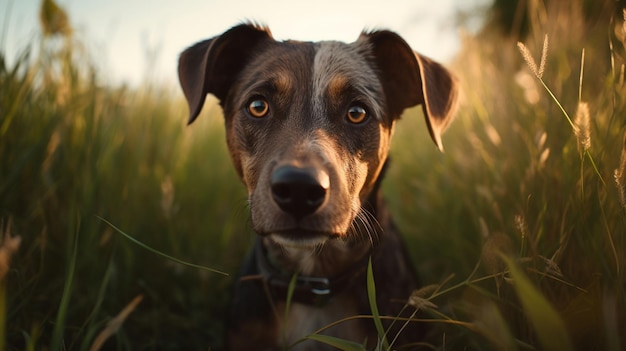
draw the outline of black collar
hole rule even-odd
[[[359,260],[345,271],[338,275],[333,277],[317,277],[297,275],[292,297],[292,301],[312,306],[321,307],[325,305],[335,296],[347,288],[358,279],[363,277],[366,271],[370,255],[365,255],[363,259]],[[271,263],[267,255],[267,251],[259,238],[255,244],[255,250],[256,262],[260,275],[261,281],[273,299],[286,301],[290,285],[293,275],[280,270]]]

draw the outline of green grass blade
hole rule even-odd
[[[29,337],[27,338],[26,345],[26,351],[36,351],[37,349],[37,345],[41,332],[40,328],[36,323],[32,328]]]
[[[177,263],[191,267],[200,269],[227,276],[230,274],[212,268],[183,261],[174,257],[168,255],[150,247],[126,233],[102,217],[96,216],[99,219],[107,224],[119,233],[129,240],[147,250]]]
[[[513,281],[513,285],[520,300],[523,308],[544,350],[573,350],[572,345],[565,326],[561,318],[555,309],[520,269],[510,258],[503,256],[503,259],[508,267]]]
[[[589,151],[584,152],[586,153],[589,159],[596,174],[599,178],[603,185],[604,186],[606,186],[606,184],[595,162]]]
[[[383,345],[384,349],[388,349],[389,347],[386,337],[385,333],[377,306],[376,297],[375,283],[373,273],[372,263],[371,256],[368,262],[367,273],[367,286],[368,296],[370,307],[375,325],[379,338],[379,344]]]
[[[306,337],[306,339],[314,340],[337,348],[344,351],[364,351],[367,349],[363,345],[350,341],[331,336],[317,334],[313,334]]]
[[[287,296],[285,306],[284,316],[284,320],[287,321],[288,319],[289,314],[293,295],[297,281],[298,273],[293,273],[292,277],[288,286]],[[282,329],[283,339],[283,344],[286,345],[286,341],[287,339],[286,335],[287,331],[287,327],[285,324]]]
[[[6,304],[6,284],[4,278],[0,278],[0,351],[4,351],[6,348],[6,321],[7,317]]]
[[[551,98],[556,104],[562,113],[566,118],[573,130],[577,129],[576,128],[571,118],[563,106],[551,90],[541,78],[537,78]]]
[[[70,260],[68,264],[61,301],[58,312],[53,331],[50,349],[54,351],[63,349],[62,345],[63,341],[65,326],[65,322],[67,317],[67,313],[71,296],[71,292],[75,270],[78,247],[78,241],[80,226],[80,219],[77,219],[76,231],[74,235],[74,239],[70,254]]]
[[[82,328],[81,326],[81,331],[86,328],[85,335],[81,344],[80,350],[89,350],[89,343],[93,341],[95,333],[97,332],[96,325],[94,321],[105,299],[106,291],[109,282],[113,271],[113,266],[112,259],[110,259],[99,289],[98,294],[96,298],[95,305]]]
[[[285,317],[287,317],[290,304],[291,305],[292,300],[294,291],[295,291],[295,287],[297,282],[298,274],[294,273],[292,277],[288,286],[287,296],[286,301],[286,308]]]

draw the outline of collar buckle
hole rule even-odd
[[[319,277],[297,276],[293,290],[292,301],[320,307],[325,305],[330,301],[333,296],[333,292],[329,278]],[[290,282],[291,280],[281,276],[271,276],[265,278],[265,282],[270,289],[273,296],[282,299],[286,299],[288,294]]]
[[[307,289],[313,294],[317,296],[328,296],[332,294],[331,286],[329,278],[319,277],[297,276],[297,287],[301,284],[302,288]]]

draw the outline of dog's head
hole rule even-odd
[[[395,122],[406,108],[421,104],[430,136],[441,150],[441,134],[452,119],[457,97],[457,86],[451,74],[439,64],[413,51],[402,38],[390,31],[364,32],[355,43],[275,41],[268,29],[254,25],[239,25],[218,36],[196,44],[180,54],[179,77],[190,110],[189,123],[193,122],[200,112],[208,92],[217,97],[224,111],[228,145],[236,170],[248,189],[252,223],[256,233],[270,235],[283,244],[320,244],[333,237],[349,237],[356,231],[354,221],[367,221],[363,206],[374,188],[386,159]]]

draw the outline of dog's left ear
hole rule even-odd
[[[178,69],[179,80],[189,107],[189,116],[188,123],[191,124],[200,113],[208,93],[213,94],[223,103],[229,93],[230,88],[239,72],[255,52],[255,50],[261,43],[273,40],[269,29],[252,24],[242,24],[232,28],[221,35],[195,44],[187,49],[180,55]]]
[[[405,108],[421,104],[429,131],[431,137],[439,149],[443,150],[441,135],[453,118],[456,108],[458,96],[458,87],[455,78],[448,70],[438,63],[413,51],[407,43],[396,33],[389,31],[377,31],[369,33],[363,33],[358,41],[366,41],[370,44],[385,92],[388,108],[393,118],[398,118]]]

